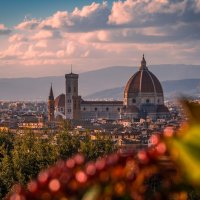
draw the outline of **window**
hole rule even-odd
[[[86,108],[84,106],[83,111],[86,111]]]
[[[76,87],[74,87],[74,92],[76,92]]]
[[[97,110],[96,106],[94,110],[97,111],[98,109]]]
[[[107,106],[106,111],[109,111],[109,108]]]
[[[71,87],[68,87],[68,93],[71,93]]]
[[[120,108],[117,108],[118,112],[120,112]]]
[[[160,100],[158,98],[157,103],[160,103]]]
[[[132,103],[136,103],[136,99],[132,99]]]
[[[150,100],[148,99],[146,99],[146,103],[150,103]]]

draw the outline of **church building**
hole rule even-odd
[[[169,113],[168,109],[164,104],[164,99],[163,90],[160,82],[154,74],[150,72],[146,64],[144,54],[138,71],[129,79],[125,87],[124,92],[124,96],[123,101],[87,101],[82,99],[78,92],[78,81],[79,75],[72,73],[65,75],[65,94],[59,95],[53,102],[52,96],[49,100],[49,111],[52,117],[52,107],[54,110],[55,118],[60,118],[74,120],[95,120],[100,118],[107,119],[115,120],[120,119],[126,119],[137,120],[143,118],[149,117],[153,119],[164,118],[168,117]],[[51,102],[54,105],[50,105]]]

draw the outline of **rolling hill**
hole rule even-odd
[[[183,79],[185,80],[181,80],[163,81],[162,84],[165,96],[168,97],[173,97],[179,95],[188,95],[193,96],[200,95],[200,79]],[[100,91],[89,95],[84,98],[94,100],[99,99],[109,99],[122,100],[123,97],[124,87],[120,87],[116,88]]]
[[[0,100],[47,100],[51,83],[53,83],[54,96],[56,96],[64,92],[65,88],[65,80],[64,76],[57,76],[34,78],[0,78]],[[122,89],[128,80],[138,69],[137,67],[131,67],[120,66],[116,67],[110,67],[98,70],[83,73],[79,75],[79,93],[84,97],[89,96],[94,93],[107,90],[121,87]],[[159,79],[161,81],[181,80],[186,79],[198,79],[200,76],[200,66],[194,65],[156,65],[154,66],[149,66],[149,68]],[[176,88],[173,82],[169,82],[166,87],[167,87],[166,92],[170,91],[171,93],[176,92]],[[183,85],[188,85],[188,82],[179,82],[177,86],[179,89]],[[115,95],[117,98],[117,93]]]

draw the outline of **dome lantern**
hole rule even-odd
[[[144,53],[143,56],[141,63],[140,70],[148,70],[147,66],[146,65],[146,61],[144,57]]]

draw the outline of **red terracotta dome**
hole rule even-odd
[[[65,107],[65,95],[64,94],[60,94],[60,95],[56,97],[55,102],[55,107]]]
[[[150,72],[146,66],[146,62],[143,55],[143,61],[142,59],[141,65],[139,71],[134,74],[129,80],[126,85],[124,92],[124,96],[129,98],[129,94],[147,93],[151,93],[163,95],[163,90],[159,80],[157,78],[152,72]]]

